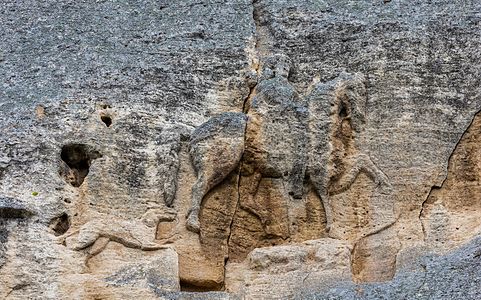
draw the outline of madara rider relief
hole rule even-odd
[[[86,263],[104,250],[113,241],[127,248],[154,251],[173,247],[179,255],[180,282],[219,289],[224,283],[224,267],[227,261],[243,261],[252,250],[259,247],[299,242],[327,237],[356,242],[392,224],[393,218],[376,219],[376,214],[360,216],[355,220],[344,220],[343,203],[336,205],[340,195],[346,193],[362,173],[370,183],[373,197],[391,194],[391,188],[388,178],[371,160],[363,146],[367,95],[364,76],[360,74],[341,73],[331,81],[313,84],[304,95],[299,94],[288,79],[291,63],[285,55],[276,55],[266,59],[262,66],[262,73],[253,91],[253,97],[246,103],[244,112],[226,112],[215,116],[191,132],[188,150],[195,173],[190,199],[181,198],[180,194],[170,193],[162,205],[148,210],[141,219],[112,218],[101,214],[88,220],[79,226],[72,226],[58,241],[73,250],[86,252]],[[170,164],[177,170],[179,146],[165,152],[172,156]],[[305,215],[298,216],[290,210],[299,203],[304,205]],[[175,171],[167,180],[169,186],[178,187]],[[188,237],[179,224],[192,233],[200,234],[196,241]],[[353,266],[353,272],[361,273],[365,265]],[[191,253],[200,240],[201,254]],[[213,275],[203,271],[205,267],[214,270]],[[197,255],[203,256],[201,260],[191,259]],[[363,249],[360,245],[357,250],[363,255]]]
[[[349,188],[359,174],[363,171],[380,189],[390,190],[390,185],[386,176],[374,164],[362,148],[363,130],[365,121],[366,89],[363,75],[343,73],[330,82],[315,84],[305,98],[299,95],[288,79],[290,63],[286,56],[278,55],[269,59],[265,65],[262,78],[256,87],[254,96],[246,113],[227,112],[216,116],[200,126],[193,132],[190,142],[190,155],[197,174],[197,179],[192,189],[192,203],[187,218],[187,228],[191,231],[199,233],[200,229],[199,214],[204,196],[214,187],[220,183],[233,171],[239,169],[239,205],[258,217],[265,226],[268,219],[268,212],[256,203],[255,196],[262,178],[281,178],[289,195],[294,201],[303,197],[306,181],[313,185],[317,194],[322,201],[326,216],[326,226],[328,233],[334,221],[330,200],[330,195],[341,193]]]

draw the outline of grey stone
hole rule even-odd
[[[0,298],[24,299],[107,298],[122,290],[122,296],[176,299],[251,297],[218,291],[191,293],[163,289],[163,284],[191,269],[203,276],[223,274],[225,268],[235,263],[234,240],[248,248],[304,242],[307,237],[295,232],[303,221],[309,226],[315,217],[309,198],[323,204],[315,211],[322,212],[322,229],[310,238],[334,237],[353,246],[351,267],[353,280],[326,287],[299,286],[299,299],[479,299],[479,236],[478,231],[447,243],[426,239],[421,217],[431,192],[444,183],[452,153],[474,117],[481,109],[481,2],[476,0],[253,0],[25,1],[5,0],[0,2],[0,195],[0,201]],[[102,266],[112,264],[119,250],[126,261],[149,257],[158,244],[171,244],[179,254],[179,274],[122,270],[108,287],[96,277]],[[219,234],[228,240],[212,244],[223,251],[205,248],[195,233],[212,224],[228,224]],[[77,239],[80,231],[102,219],[102,229],[82,247],[69,247],[68,238]],[[203,218],[204,195],[210,201],[235,203],[232,215],[210,203],[222,222]],[[471,206],[469,216],[440,209],[447,225],[464,218],[479,226],[479,207]],[[83,163],[62,161],[62,149],[69,145],[85,145]],[[400,265],[401,252],[423,245],[411,272]],[[69,228],[58,237],[49,225],[54,219],[64,215],[69,218]],[[287,213],[276,220],[284,233],[275,235],[270,222],[275,210]],[[278,297],[275,284],[267,282],[261,287]],[[74,295],[65,280],[83,287]],[[264,178],[271,182],[269,191],[261,191]],[[444,256],[428,255],[431,251],[450,252]],[[233,193],[223,193],[229,184]],[[112,256],[103,255],[106,246]],[[303,219],[295,214],[303,209]],[[218,256],[213,264],[208,256]]]
[[[410,267],[416,271],[406,270],[400,270],[391,282],[358,285],[350,284],[342,284],[325,292],[317,293],[313,291],[302,291],[295,299],[479,299],[479,287],[481,283],[481,238],[477,237],[468,244],[455,251],[446,255],[439,255],[431,254],[420,257],[414,264],[420,268]]]
[[[26,207],[27,206],[18,199],[9,197],[0,197],[0,219],[22,218],[26,218],[34,215],[34,212]]]

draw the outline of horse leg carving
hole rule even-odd
[[[186,226],[188,230],[196,233],[200,233],[200,228],[199,215],[201,203],[204,196],[207,192],[207,183],[204,176],[202,175],[198,177],[198,178],[192,189],[192,199],[191,208],[189,209]]]
[[[186,225],[188,230],[196,233],[200,233],[200,227],[199,214],[203,198],[209,191],[223,181],[230,173],[236,169],[242,156],[243,149],[236,147],[231,147],[226,143],[221,143],[210,149],[216,149],[220,151],[214,151],[214,155],[208,152],[200,151],[196,151],[197,154],[201,153],[205,155],[193,158],[194,161],[198,162],[202,160],[202,163],[198,163],[197,173],[197,180],[192,189],[192,198],[191,207],[188,212]],[[191,154],[195,155],[193,151]]]
[[[192,134],[190,142],[190,154],[193,165],[197,173],[197,179],[192,189],[192,200],[191,207],[188,213],[186,226],[188,230],[196,233],[200,233],[200,227],[199,214],[203,198],[210,190],[220,183],[233,171],[237,168],[244,152],[244,140],[247,117],[241,113],[224,113],[211,119],[197,128]]]
[[[262,173],[256,172],[253,175],[246,176],[241,177],[239,189],[240,201],[239,203],[242,208],[248,211],[258,217],[261,221],[264,226],[266,219],[264,216],[263,209],[255,200],[255,195],[258,189],[262,177]]]
[[[295,112],[296,120],[291,124],[292,130],[291,135],[294,142],[294,148],[293,150],[295,154],[291,170],[290,170],[288,179],[289,185],[289,194],[295,199],[302,199],[304,192],[304,182],[308,160],[307,149],[309,141],[308,140],[306,124],[308,120],[307,110],[304,108],[296,107]]]
[[[328,234],[333,223],[333,219],[332,208],[330,202],[328,187],[328,182],[327,169],[324,167],[320,167],[316,168],[316,172],[314,174],[310,174],[310,178],[311,182],[316,190],[317,194],[321,199],[325,213],[326,219],[326,230]]]
[[[343,176],[336,185],[336,189],[331,194],[338,194],[343,192],[350,188],[350,187],[354,182],[360,172],[364,172],[372,181],[382,188],[391,189],[391,186],[387,177],[371,160],[369,156],[361,153],[358,157],[348,173]]]
[[[392,187],[387,176],[374,164],[368,155],[362,155],[361,164],[361,170],[365,172],[377,185],[390,189]]]

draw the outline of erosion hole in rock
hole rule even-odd
[[[340,118],[344,118],[348,116],[347,110],[344,104],[341,102],[339,110],[339,116]]]
[[[102,156],[99,152],[95,150],[90,146],[83,144],[69,144],[63,146],[61,152],[61,158],[63,162],[67,165],[69,169],[61,172],[64,177],[71,185],[75,187],[79,187],[83,183],[86,176],[88,175],[90,166],[92,161],[93,160]]]
[[[50,227],[56,236],[58,236],[62,235],[66,233],[70,227],[70,221],[69,216],[65,213],[64,213],[59,216],[52,219],[50,223]]]
[[[180,290],[184,292],[204,292],[221,291],[222,289],[222,287],[210,286],[200,286],[194,285],[188,282],[181,280],[180,281]]]
[[[101,119],[104,124],[108,127],[110,127],[112,124],[112,118],[110,116],[106,115],[101,115]]]

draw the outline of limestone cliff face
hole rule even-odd
[[[4,1],[0,2],[0,276],[0,299],[469,299],[481,298],[481,199],[481,144],[481,1],[366,0],[360,1],[309,0],[139,1]]]

